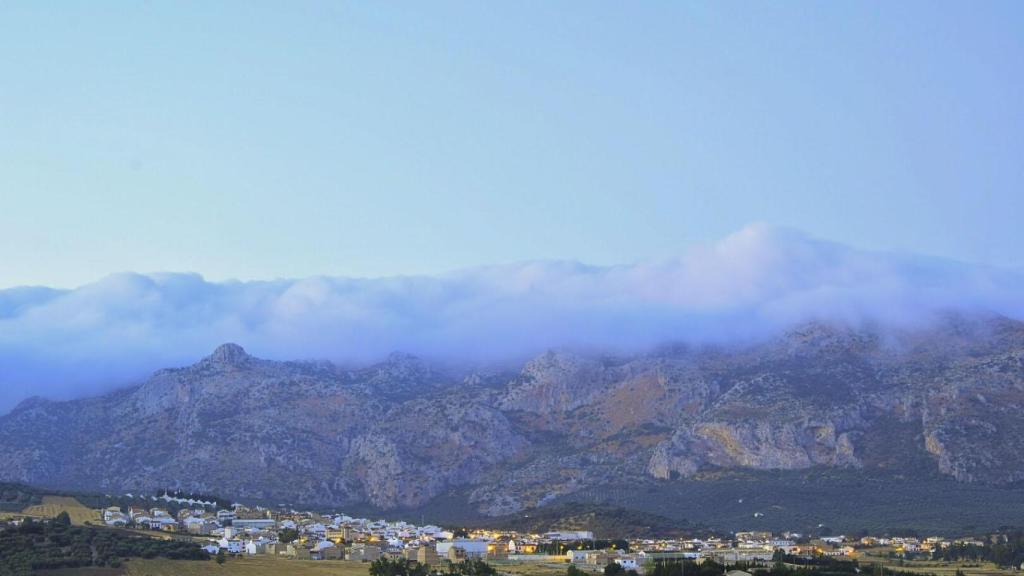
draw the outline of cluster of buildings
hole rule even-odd
[[[563,531],[533,534],[499,531],[477,531],[459,536],[436,525],[418,526],[400,521],[392,522],[310,512],[285,511],[235,505],[229,509],[216,509],[207,502],[174,500],[179,509],[174,515],[163,507],[113,507],[102,510],[105,524],[184,533],[209,540],[205,548],[213,554],[265,554],[315,560],[344,559],[369,562],[381,557],[404,558],[433,566],[470,559],[494,561],[573,563],[584,569],[599,570],[611,562],[641,573],[645,565],[660,561],[711,559],[722,564],[770,562],[779,550],[788,555],[854,557],[867,549],[886,547],[895,554],[923,553],[957,544],[984,545],[983,541],[968,539],[953,540],[940,538],[880,537],[848,538],[844,536],[812,538],[789,532],[779,534],[763,531],[737,532],[730,538],[631,540],[628,549],[595,549],[594,535],[588,531]]]
[[[211,510],[207,505],[186,506],[173,515],[165,507],[111,507],[103,510],[103,521],[109,526],[184,533],[210,541],[204,548],[212,554],[267,554],[314,560],[345,559],[360,561],[373,561],[383,556],[402,557],[434,565],[440,564],[444,561],[480,557],[496,558],[499,553],[507,554],[507,547],[470,539],[456,539],[453,533],[433,525],[418,526],[403,522],[391,522],[339,515],[323,515],[311,512],[277,511],[264,508],[235,505],[230,509]]]
[[[787,532],[780,534],[764,531],[745,531],[735,533],[732,538],[718,538],[671,540],[642,540],[631,543],[631,548],[645,551],[640,553],[640,558],[649,559],[665,558],[710,559],[722,564],[770,562],[779,550],[788,555],[808,558],[824,556],[853,558],[868,552],[885,552],[900,556],[924,553],[929,554],[936,549],[944,549],[954,545],[969,545],[984,546],[984,541],[971,538],[949,539],[935,536],[922,539],[915,537],[849,537],[842,535],[811,538],[799,533]]]

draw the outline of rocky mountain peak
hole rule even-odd
[[[44,408],[53,402],[40,396],[33,396],[28,398],[27,398],[18,404],[12,411],[12,413],[22,413],[36,409]]]
[[[261,500],[404,507],[426,505],[442,495],[462,495],[483,514],[506,514],[618,485],[693,493],[693,483],[717,474],[839,469],[845,474],[897,475],[930,490],[938,479],[1010,486],[1024,481],[1024,322],[982,318],[905,333],[897,350],[871,329],[808,323],[774,339],[742,346],[648,353],[619,359],[558,348],[536,356],[515,373],[496,366],[472,373],[398,353],[377,364],[341,370],[327,365],[250,358],[238,344],[224,344],[196,365],[161,371],[138,386],[94,398],[65,401],[28,400],[0,420],[0,479],[75,489],[140,491],[186,482],[183,487]]]
[[[242,347],[237,344],[231,343],[226,343],[217,347],[204,361],[214,365],[232,367],[238,367],[243,366],[253,359]]]
[[[400,351],[393,351],[386,357],[385,364],[396,366],[421,367],[426,364],[418,357],[416,355]]]
[[[545,413],[565,411],[586,403],[594,394],[599,392],[604,384],[604,376],[599,362],[562,350],[549,350],[530,361],[525,365],[519,376],[512,381],[507,392],[501,401],[501,406],[506,409]]]

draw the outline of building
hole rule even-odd
[[[434,547],[427,545],[423,545],[416,549],[415,561],[428,566],[437,566],[441,564],[441,559]]]
[[[584,563],[590,565],[604,566],[615,559],[614,556],[606,551],[600,550],[587,550],[585,556]]]
[[[489,544],[488,547],[487,558],[495,560],[503,560],[508,558],[509,552],[509,546],[508,541],[498,540]]]
[[[238,530],[252,529],[261,530],[266,530],[273,529],[276,525],[276,521],[268,518],[237,518],[232,521],[232,526]]]
[[[640,566],[636,557],[628,556],[624,557],[616,558],[614,561],[621,566],[626,570],[639,570]]]
[[[737,540],[743,542],[765,542],[770,541],[773,537],[773,533],[766,531],[747,531],[743,532],[737,532],[735,535]]]
[[[742,562],[754,562],[759,561],[768,562],[773,559],[774,549],[767,549],[760,548],[756,549],[718,549],[708,552],[707,555],[717,562],[723,564],[736,564]]]
[[[488,553],[488,547],[490,542],[483,540],[458,539],[436,543],[436,551],[439,556],[449,557],[449,550],[455,548],[463,550],[464,557],[469,559],[476,558],[485,558]]]
[[[288,544],[283,543],[279,542],[273,542],[266,545],[265,552],[267,554],[277,556],[287,554]]]
[[[554,541],[594,540],[593,532],[589,531],[555,531],[546,533],[543,536],[544,539]]]
[[[157,517],[153,517],[141,516],[135,520],[136,524],[152,530],[171,530],[170,526],[174,525],[175,531],[177,526],[177,521],[168,515]]]
[[[263,539],[249,540],[245,545],[245,553],[250,555],[263,554],[267,553],[267,547],[270,541]]]
[[[649,560],[658,561],[672,561],[695,560],[701,557],[700,553],[696,552],[678,551],[642,551],[637,554],[638,559],[641,564]]]
[[[380,558],[381,554],[381,549],[376,546],[364,544],[354,544],[350,549],[348,556],[350,560],[366,562],[371,562]]]
[[[590,551],[584,550],[570,550],[566,552],[566,557],[569,562],[575,564],[582,564],[587,563],[587,553]]]
[[[123,513],[117,506],[106,508],[103,513],[104,523],[109,526],[125,526],[129,521],[129,517]]]
[[[511,540],[508,544],[508,549],[510,554],[535,554],[537,551],[537,543],[535,542],[523,540]]]
[[[342,549],[329,540],[322,540],[315,545],[312,552],[312,559],[319,560],[338,560],[342,559],[343,555]]]
[[[211,519],[208,519],[194,516],[190,516],[183,520],[184,529],[190,534],[203,535],[208,535],[212,533],[212,531],[218,527],[216,522]]]
[[[244,550],[244,546],[242,541],[237,539],[230,539],[226,537],[218,541],[218,546],[227,553],[236,554],[241,554]]]

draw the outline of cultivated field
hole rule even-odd
[[[349,561],[301,561],[269,556],[229,558],[225,564],[219,565],[212,561],[194,561],[134,558],[125,562],[122,568],[116,569],[102,568],[70,569],[40,572],[46,576],[263,576],[291,575],[302,576],[369,576],[369,564]],[[900,564],[894,559],[865,556],[860,558],[862,563],[877,562],[899,570],[939,576],[953,576],[959,568],[967,576],[1012,576],[1014,572],[1003,570],[991,564],[964,564],[940,562],[907,562]],[[538,563],[513,563],[495,562],[494,566],[500,574],[516,576],[565,576],[565,565]]]
[[[204,575],[241,576],[272,576],[285,575],[308,576],[367,576],[369,572],[369,564],[356,562],[331,560],[319,561],[305,561],[267,556],[255,556],[251,557],[231,558],[221,566],[212,561],[189,561],[158,559],[132,559],[125,563],[126,574],[130,576],[199,576]]]
[[[252,557],[229,558],[225,564],[219,566],[213,561],[175,561],[163,559],[132,559],[124,564],[126,576],[188,576],[211,575],[236,576],[268,576],[285,575],[308,576],[369,576],[369,564],[356,562],[327,560],[323,561],[301,561],[269,556],[254,556]],[[566,565],[519,563],[514,564],[497,562],[493,564],[499,573],[517,576],[565,576]]]
[[[101,523],[101,518],[98,511],[85,507],[73,497],[57,496],[43,496],[40,504],[27,507],[21,513],[27,516],[50,518],[55,517],[62,512],[67,512],[73,524],[81,525],[87,522],[95,524]]]
[[[499,561],[492,562],[492,564],[499,573],[510,574],[517,576],[563,576],[565,575],[568,564],[564,563],[545,563],[523,562],[508,563]]]
[[[861,564],[877,563],[892,569],[923,574],[933,574],[937,576],[954,576],[959,569],[965,576],[1006,576],[1020,573],[1003,569],[991,563],[969,562],[923,561],[901,561],[878,554],[866,554],[857,558]]]

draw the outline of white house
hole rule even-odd
[[[244,549],[246,554],[253,555],[266,553],[267,547],[269,540],[262,538],[251,540],[245,543]]]
[[[594,538],[592,531],[555,531],[546,533],[543,536],[544,539],[556,541],[581,540],[593,540]]]
[[[234,554],[238,554],[242,553],[244,549],[242,541],[235,539],[222,538],[218,543],[219,548],[224,550],[228,553]]]
[[[275,520],[268,518],[242,519],[237,518],[232,521],[232,526],[239,530],[251,529],[272,529],[276,524]]]
[[[621,557],[614,559],[615,563],[619,564],[623,569],[628,570],[636,570],[640,567],[635,557]]]
[[[182,521],[185,529],[190,533],[195,534],[209,534],[212,529],[215,525],[206,519],[195,516],[191,516],[186,518]]]
[[[457,539],[448,541],[436,543],[436,550],[439,556],[447,557],[449,550],[454,547],[462,549],[465,553],[466,558],[484,558],[487,554],[489,542],[484,540]]]
[[[109,526],[125,526],[128,522],[129,518],[116,507],[110,507],[105,509],[103,515],[104,523]]]
[[[582,563],[586,563],[586,558],[587,550],[570,550],[566,552],[566,556],[569,562],[575,564]]]

